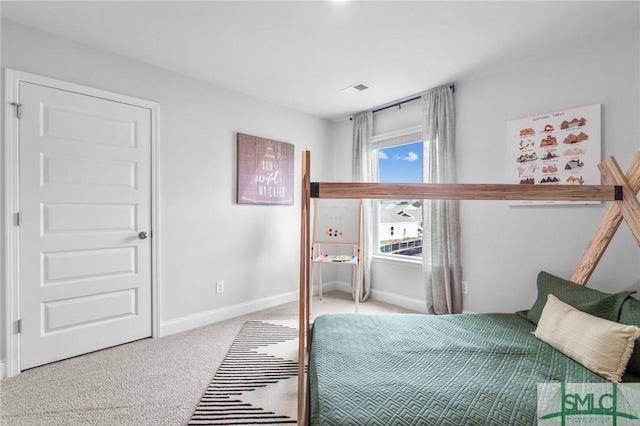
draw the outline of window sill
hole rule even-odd
[[[413,258],[406,256],[390,255],[380,254],[376,254],[372,256],[373,262],[383,264],[387,264],[396,266],[400,266],[414,268],[422,268],[422,258]]]

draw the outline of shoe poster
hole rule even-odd
[[[601,185],[601,176],[597,167],[601,160],[601,103],[562,111],[547,113],[521,119],[512,120],[507,123],[507,131],[508,155],[507,162],[508,184],[534,185]],[[511,205],[552,204],[596,204],[600,202],[574,201],[512,201]]]

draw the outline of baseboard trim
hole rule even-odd
[[[323,282],[322,287],[323,294],[325,294],[329,292],[337,290],[344,291],[340,286],[342,285],[340,282],[336,281],[330,281],[326,282]],[[314,285],[312,289],[312,296],[318,296],[319,294],[319,287],[318,285]]]
[[[380,290],[372,289],[370,297],[373,300],[391,304],[415,311],[419,313],[427,313],[425,300],[396,294]],[[338,290],[351,293],[351,287],[350,283],[338,282],[336,284]],[[474,312],[463,310],[463,313],[468,314],[474,313]]]
[[[420,313],[427,313],[426,304],[424,300],[420,299],[412,298],[378,290],[372,290],[371,297],[374,300],[392,304],[416,311]],[[465,310],[463,309],[462,314],[475,314],[476,312]]]
[[[351,284],[349,283],[342,282],[338,281],[334,281],[332,282],[323,284],[323,291],[329,291],[336,290],[348,293],[351,293]]]
[[[388,292],[372,289],[370,297],[374,300],[395,305],[421,313],[427,313],[425,301],[420,299],[400,295]]]
[[[298,292],[290,292],[278,295],[199,313],[175,319],[161,322],[159,337],[166,336],[222,321],[242,315],[273,307],[298,300]],[[395,305],[421,313],[427,313],[424,300],[373,289],[370,298],[374,300]],[[351,284],[339,281],[323,282],[323,293],[335,290],[351,293]],[[0,361],[0,377],[4,377],[4,361]],[[314,295],[318,295],[318,289],[316,285],[313,290]],[[462,313],[472,313],[467,310]]]
[[[218,322],[246,314],[273,307],[298,300],[298,292],[296,291],[242,303],[222,308],[199,313],[179,318],[161,322],[159,337],[162,337]]]
[[[5,377],[5,360],[0,360],[0,379],[4,379]]]
[[[379,290],[372,289],[370,296],[372,300],[374,300],[398,306],[418,312],[423,313],[427,312],[424,300],[413,298]],[[351,283],[343,282],[335,282],[334,284],[337,290],[352,294]]]

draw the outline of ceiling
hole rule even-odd
[[[4,1],[0,2],[2,17],[29,26],[258,98],[291,109],[330,120],[339,120],[357,112],[377,107],[452,82],[472,79],[585,45],[595,40],[640,26],[640,5],[639,1],[469,1],[129,1]],[[360,82],[372,86],[367,91],[345,94],[339,91]]]

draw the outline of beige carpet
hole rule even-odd
[[[253,320],[296,320],[298,307],[296,302],[284,305],[159,339],[147,339],[24,371],[19,376],[1,381],[0,417],[2,426],[25,425],[139,425],[186,425],[244,323]],[[333,292],[326,295],[323,301],[313,300],[313,315],[341,312],[353,312],[354,305],[346,293]],[[409,312],[404,309],[373,301],[360,304],[360,313]]]

